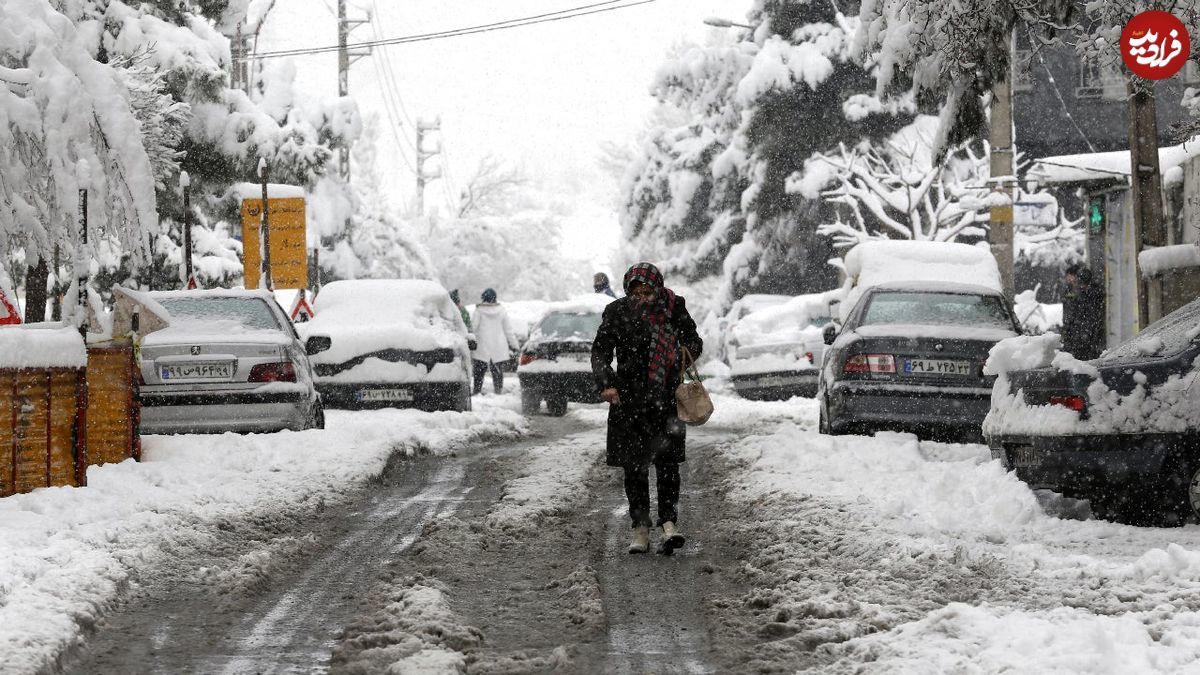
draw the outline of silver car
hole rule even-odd
[[[323,406],[315,387],[309,359],[290,320],[272,296],[265,291],[217,290],[148,293],[170,314],[170,326],[143,338],[140,355],[141,432],[146,433],[268,432],[289,429],[324,428]]]

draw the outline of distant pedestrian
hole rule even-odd
[[[473,353],[474,367],[474,394],[481,393],[485,375],[490,369],[495,392],[498,394],[503,392],[503,374],[501,368],[502,363],[509,360],[515,352],[519,350],[519,345],[512,329],[506,309],[497,301],[497,292],[489,287],[481,295],[481,303],[477,304],[472,319],[477,346]]]
[[[1067,288],[1063,304],[1063,316],[1062,333],[1063,349],[1081,360],[1090,360],[1099,357],[1106,345],[1105,301],[1103,288],[1094,282],[1091,270],[1079,264],[1068,267],[1065,278]]]
[[[466,328],[468,332],[471,332],[472,326],[471,316],[467,310],[461,303],[459,289],[454,289],[449,292],[450,297],[459,311]]]
[[[677,505],[681,483],[679,464],[685,460],[685,428],[676,415],[675,391],[681,380],[681,357],[684,347],[697,359],[704,346],[684,300],[665,287],[661,272],[648,262],[630,267],[623,280],[626,296],[607,305],[592,350],[592,367],[602,399],[609,403],[606,463],[624,469],[624,483],[633,530],[629,553],[643,553],[648,550],[650,526],[649,465],[656,467],[658,526],[663,529],[659,552],[669,554],[685,543],[678,527]],[[615,354],[617,370],[611,366]]]
[[[594,287],[594,291],[599,294],[605,294],[611,297],[616,298],[615,294],[611,287],[608,276],[605,273],[599,272],[594,275],[593,281]]]

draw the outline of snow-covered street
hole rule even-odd
[[[618,478],[603,462],[603,408],[577,407],[565,418],[520,418],[517,395],[485,396],[475,413],[362,412],[331,415],[328,430],[268,435],[148,438],[146,461],[93,469],[90,487],[47,489],[1,501],[4,550],[0,562],[0,630],[5,672],[109,672],[512,672],[1179,672],[1200,669],[1200,527],[1139,528],[1088,519],[1087,504],[1033,493],[994,462],[984,446],[922,442],[902,434],[833,437],[816,434],[816,406],[808,399],[759,404],[719,395],[716,416],[689,441],[681,516],[689,544],[674,556],[629,556],[624,549],[628,526]]]

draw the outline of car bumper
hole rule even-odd
[[[745,398],[758,399],[786,399],[795,396],[803,396],[810,397],[816,394],[818,386],[818,374],[816,370],[805,372],[792,371],[731,376],[731,381],[736,392]]]
[[[1084,498],[1105,492],[1108,487],[1156,479],[1174,466],[1179,459],[1187,459],[1197,444],[1197,436],[1185,434],[1141,434],[1135,435],[1055,436],[1009,436],[988,438],[992,456],[1033,488],[1051,489],[1069,496]]]
[[[523,391],[539,391],[543,396],[552,395],[565,397],[568,401],[584,403],[597,403],[601,401],[597,387],[595,377],[592,372],[560,372],[530,373],[518,371],[518,377]]]
[[[933,429],[946,429],[979,431],[990,408],[991,388],[977,386],[965,387],[902,385],[864,381],[836,382],[828,394],[830,426],[839,433],[861,429],[882,429],[920,432]]]
[[[377,382],[351,383],[324,383],[317,381],[316,387],[326,408],[364,409],[395,408],[412,408],[429,411],[448,410],[459,410],[470,397],[470,384],[464,381],[452,382],[391,383]],[[404,390],[409,400],[363,400],[363,397],[382,390]]]
[[[303,392],[256,393],[252,392],[171,394],[163,393],[141,393],[140,430],[145,434],[213,433],[232,432],[272,432],[286,429],[301,430],[308,425],[314,401]]]

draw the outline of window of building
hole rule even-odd
[[[1123,100],[1126,96],[1126,88],[1125,77],[1116,63],[1100,64],[1088,59],[1083,59],[1080,64],[1080,79],[1075,91],[1076,98],[1101,98],[1105,100]]]

